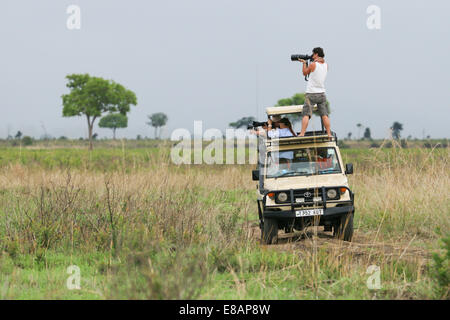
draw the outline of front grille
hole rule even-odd
[[[294,197],[293,202],[297,204],[296,199],[301,199],[301,198],[305,199],[305,203],[309,202],[312,203],[315,197],[316,198],[317,197],[321,199],[320,201],[322,201],[322,188],[317,188],[313,189],[306,189],[294,190]]]
[[[315,207],[317,208],[322,207],[322,202],[315,203],[312,202],[308,203],[296,204],[294,205],[295,209],[311,208]]]
[[[293,203],[295,204],[308,203],[313,203],[315,197],[319,197],[321,202],[322,196],[322,188],[312,188],[308,189],[301,189],[293,190],[293,197],[294,195]],[[277,204],[286,203],[290,203],[291,201],[291,193],[288,191],[282,191],[287,194],[288,198],[285,202],[282,202],[278,201],[278,193],[280,192],[277,192],[275,197],[275,201]],[[296,202],[296,199],[301,199],[299,198],[304,198],[304,202],[298,203],[300,202]]]
[[[304,198],[305,200],[305,202],[313,202],[313,198],[315,197],[319,197],[322,198],[322,188],[318,188],[314,189],[306,189],[294,190],[294,202],[295,204],[295,199],[300,198]]]
[[[307,188],[303,189],[299,189],[293,190],[293,197],[292,202],[294,205],[311,204],[317,204],[322,203],[322,188]],[[289,190],[282,191],[276,192],[275,203],[282,204],[291,203],[291,194]],[[286,193],[288,197],[287,201],[281,202],[278,199],[278,194],[281,192]],[[340,200],[340,194],[338,190],[337,191],[337,198],[330,199],[325,196],[329,201],[334,200]],[[329,189],[325,188],[325,192]],[[337,190],[337,188],[332,188]]]

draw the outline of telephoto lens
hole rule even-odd
[[[253,121],[251,125],[250,123],[247,127],[247,129],[253,129],[261,126],[261,127],[269,125],[268,124],[267,122],[263,122]]]
[[[261,122],[253,121],[252,123],[253,127],[266,126],[269,124],[266,122]]]
[[[298,61],[299,59],[308,60],[312,60],[312,56],[299,54],[294,54],[292,55],[291,56],[291,61]]]

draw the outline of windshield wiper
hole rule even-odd
[[[326,169],[324,170],[319,170],[318,173],[319,174],[336,173],[337,172],[338,174],[339,170],[335,169]]]
[[[305,171],[298,172],[296,171],[287,171],[289,172],[285,172],[275,176],[273,177],[276,178],[286,176],[292,174],[304,175],[308,176],[312,174]]]
[[[283,172],[277,175],[274,175],[275,179],[276,178],[289,175],[289,174],[296,173],[293,171],[286,171],[288,172]]]

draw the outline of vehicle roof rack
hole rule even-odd
[[[295,114],[302,113],[304,105],[293,105],[289,106],[282,106],[268,107],[266,108],[266,112],[268,116],[281,115]],[[319,135],[324,133],[325,131],[324,125],[322,117],[320,117],[322,131],[311,131],[315,134],[309,134],[310,135]],[[312,109],[313,112],[316,112],[318,109],[317,104],[315,104]],[[337,138],[336,134],[332,132],[332,136],[333,135],[336,142],[337,144]],[[308,136],[308,131],[306,132],[304,137]]]
[[[266,108],[266,112],[268,116],[277,115],[289,114],[302,113],[303,109],[303,105],[292,105],[290,106],[284,106],[268,107]],[[317,111],[317,105],[313,105],[313,111]]]
[[[273,139],[268,138],[266,141],[267,146],[271,146],[275,144],[280,146],[287,145],[309,144],[314,143],[335,142],[337,145],[337,137],[335,132],[332,132],[332,136],[330,140],[330,138],[325,131],[309,131],[305,133],[305,136],[299,137],[300,136],[291,137],[271,138]]]

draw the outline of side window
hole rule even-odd
[[[337,171],[341,171],[341,169],[339,164],[338,159],[335,148],[328,148],[328,152],[331,156],[332,154],[333,165],[333,169]]]

